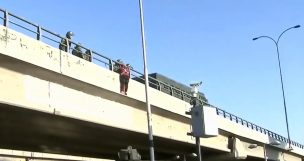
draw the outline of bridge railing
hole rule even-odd
[[[41,41],[54,47],[58,47],[62,39],[66,39],[65,38],[56,33],[54,33],[40,26],[15,15],[4,10],[0,8],[0,12],[4,13],[2,17],[0,17],[3,21],[3,26],[14,29],[14,30],[19,31],[29,36],[34,38],[39,41]],[[229,113],[215,106],[217,113],[217,115],[256,131],[263,133],[268,136],[282,142],[288,143],[288,139],[278,134],[266,129],[252,123],[246,120]],[[182,90],[163,82],[156,79],[152,77],[149,77],[149,86],[156,89],[190,103],[191,98],[191,94],[188,92]],[[71,41],[72,45],[67,47],[79,45],[81,51],[83,50],[88,51],[84,53],[91,59],[88,60],[95,63],[108,69],[113,71],[115,63],[119,63],[118,62],[99,53],[83,46],[78,43]],[[144,74],[141,73],[131,68],[132,73],[132,77],[138,81],[144,83]],[[292,145],[304,149],[304,145],[298,143],[293,141],[290,141]],[[206,102],[205,103],[201,97],[200,101],[205,104],[212,106]]]
[[[288,143],[288,139],[287,138],[280,135],[271,131],[261,127],[246,120],[236,116],[232,114],[218,108],[217,109],[217,115],[221,116],[234,122],[238,124],[240,124],[247,127],[251,129],[265,134],[282,142]],[[303,149],[304,147],[303,145],[293,142],[292,144],[299,147]]]

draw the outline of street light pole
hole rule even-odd
[[[193,105],[192,109],[196,108],[195,107],[200,105],[200,102],[198,98],[199,88],[199,87],[202,83],[201,81],[197,83],[190,84],[191,88],[192,97],[190,103],[191,104]],[[196,145],[197,153],[198,161],[202,161],[201,147],[200,142],[200,137],[198,136],[195,137],[196,141]],[[192,113],[194,112],[191,109]],[[191,117],[193,117],[192,115]]]
[[[290,136],[289,130],[288,119],[286,103],[284,88],[283,78],[282,74],[280,58],[279,47],[279,41],[283,34],[289,30],[300,27],[300,25],[296,25],[296,26],[291,27],[285,30],[281,33],[276,42],[272,37],[266,36],[260,36],[252,39],[255,40],[262,38],[267,38],[271,40],[275,43],[277,52],[277,56],[279,69],[281,85],[281,88],[283,100],[284,109],[286,125],[288,138],[288,143],[289,147],[288,149],[292,150]]]
[[[142,45],[142,49],[144,65],[144,69],[145,87],[146,102],[147,112],[147,120],[148,124],[149,142],[150,160],[151,161],[155,161],[154,154],[154,146],[153,137],[152,124],[151,107],[149,101],[149,89],[148,72],[147,67],[146,52],[145,39],[144,28],[144,24],[143,9],[142,0],[139,0],[140,17],[141,25],[141,31]]]

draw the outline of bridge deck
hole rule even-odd
[[[43,54],[38,50],[26,48],[28,55],[23,51],[19,53],[4,44],[2,45],[6,46],[0,53],[8,53],[14,55],[14,58],[4,54],[0,56],[0,60],[1,66],[0,70],[2,77],[0,86],[2,90],[0,101],[2,102],[1,111],[2,127],[6,128],[7,132],[2,133],[3,144],[4,148],[18,148],[25,149],[24,145],[30,146],[34,150],[48,152],[60,152],[63,148],[69,152],[79,149],[83,152],[104,155],[115,153],[120,149],[125,147],[130,144],[138,148],[147,149],[147,129],[143,85],[135,81],[130,81],[130,87],[129,96],[119,95],[119,83],[117,74],[88,62],[79,59],[73,56],[55,49],[51,49],[52,56],[51,59],[47,53]],[[164,144],[163,149],[159,149],[160,153],[167,152],[186,151],[194,151],[193,147],[194,139],[185,134],[190,131],[189,120],[183,113],[191,106],[185,102],[153,89],[151,89],[152,103],[154,124],[157,128],[154,129],[155,139],[155,145]],[[39,53],[52,63],[47,64],[36,57]],[[222,147],[223,151],[229,151],[225,145],[227,142],[227,138]],[[26,140],[31,134],[35,136],[35,140]],[[62,145],[62,139],[69,143]],[[89,147],[79,144],[85,142]],[[160,103],[164,104],[162,108],[158,107]],[[183,126],[175,126],[176,122]],[[54,137],[54,141],[47,139]],[[50,145],[43,145],[43,144],[50,143]],[[65,57],[67,62],[63,62]],[[185,146],[175,146],[180,144]],[[161,97],[156,96],[163,94]],[[20,135],[20,131],[24,132]],[[17,147],[10,147],[13,145]]]
[[[128,96],[119,94],[119,80],[117,74],[109,70],[64,52],[14,31],[1,26],[0,31],[2,38],[0,42],[0,86],[1,90],[0,95],[0,128],[5,129],[0,132],[1,148],[38,151],[44,152],[112,158],[116,155],[118,150],[128,145],[132,145],[141,151],[146,158],[148,154],[144,85],[135,81],[130,80]],[[195,139],[185,134],[190,131],[189,117],[184,114],[191,107],[188,103],[154,89],[150,89],[151,104],[152,108],[155,140],[156,154],[164,158],[183,153],[191,153],[195,151],[194,147]],[[219,154],[226,155],[234,148],[228,147],[230,137],[237,137],[236,145],[239,155],[263,158],[263,148],[249,149],[247,145],[251,143],[268,144],[274,139],[260,132],[242,126],[219,116],[216,121],[219,126],[219,136],[210,138],[203,138],[201,144],[205,155],[215,156]],[[274,154],[273,158],[281,158],[282,150],[286,148],[286,143],[271,149]],[[295,147],[292,153],[284,151],[285,157],[289,157],[303,155],[303,149]]]

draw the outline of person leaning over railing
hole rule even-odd
[[[70,31],[69,30],[66,34],[66,38],[62,38],[60,43],[59,45],[59,49],[64,51],[67,52],[70,50],[71,46],[71,42],[72,38],[74,35],[74,33]]]
[[[89,50],[85,50],[87,51],[83,54],[82,55],[83,59],[84,59],[90,62],[92,61],[91,51]]]
[[[81,49],[81,45],[80,47],[81,44],[79,43],[77,44],[76,45],[74,49],[73,48],[72,54],[80,58],[83,58],[83,53]]]
[[[119,73],[119,69],[121,64],[122,64],[124,63],[120,60],[122,59],[116,59],[118,60],[114,63],[113,70],[114,72]]]

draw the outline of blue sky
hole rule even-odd
[[[276,50],[274,43],[267,39],[260,39],[252,42],[253,37],[264,35],[270,36],[276,39],[283,30],[298,24],[303,25],[301,28],[291,30],[285,33],[280,41],[281,62],[285,89],[291,139],[300,143],[304,144],[304,130],[301,124],[304,122],[304,107],[304,23],[303,0],[291,0],[287,1],[281,0],[232,0],[228,1],[210,0],[145,0],[144,9],[146,36],[148,69],[149,73],[157,72],[183,83],[188,84],[196,80],[203,80],[203,85],[200,89],[207,97],[210,103],[220,108],[265,128],[287,137]],[[69,30],[75,33],[74,42],[80,42],[85,46],[114,59],[120,58],[129,63],[137,70],[143,72],[141,45],[139,12],[137,0],[98,0],[76,1],[50,0],[39,1],[35,0],[2,0],[0,4],[1,8],[62,35]]]

